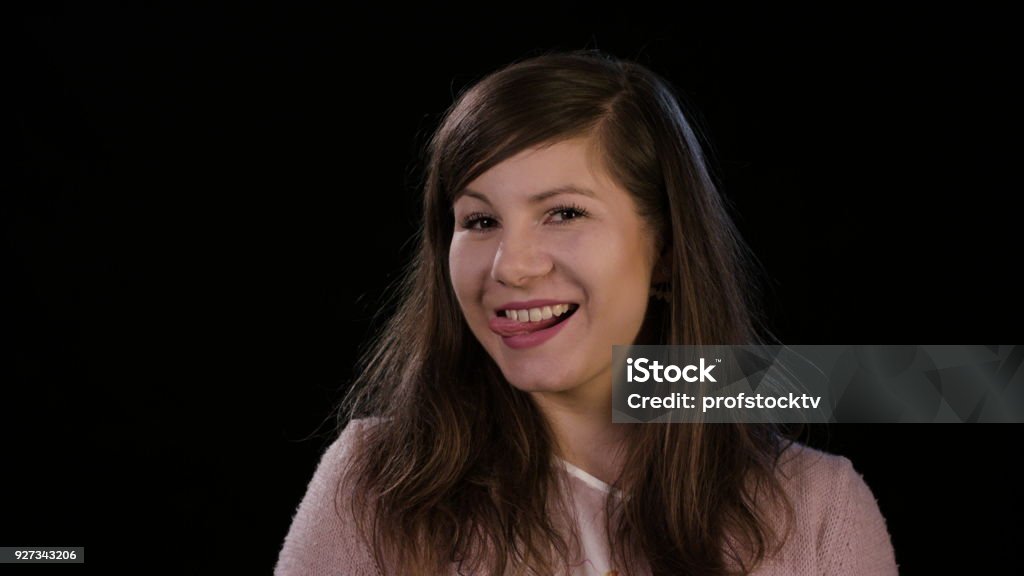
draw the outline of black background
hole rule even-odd
[[[1011,206],[1020,186],[1008,176],[1019,128],[1009,18],[1001,14],[746,12],[712,14],[690,9],[657,10],[632,3],[603,9],[583,4],[466,9],[445,6],[358,8],[237,3],[60,6],[19,14],[5,89],[15,153],[2,194],[4,329],[9,337],[0,400],[0,546],[87,546],[87,565],[52,571],[269,572],[332,426],[332,413],[377,313],[377,299],[408,257],[418,212],[419,149],[454,95],[469,82],[507,62],[553,48],[596,48],[646,64],[672,81],[696,114],[738,225],[769,273],[768,307],[776,334],[787,344],[978,344],[1020,336],[1018,212]],[[849,456],[879,499],[903,574],[1009,569],[1020,540],[1021,495],[1012,466],[1019,459],[1018,428],[1007,425],[841,425],[815,430],[814,445]]]

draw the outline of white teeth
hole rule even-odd
[[[554,316],[561,316],[569,310],[570,304],[559,304],[552,306],[546,306],[539,308],[535,308],[519,310],[505,310],[502,314],[507,318],[521,322],[538,322],[549,319]]]

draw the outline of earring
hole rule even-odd
[[[668,282],[662,282],[651,285],[650,297],[656,299],[666,302],[670,302],[671,288],[671,284]]]

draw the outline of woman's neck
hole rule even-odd
[[[539,408],[548,421],[554,434],[556,455],[610,485],[617,479],[621,466],[624,425],[612,424],[610,374],[606,386],[581,386],[569,391],[557,392],[531,392]],[[591,384],[603,384],[602,379]]]

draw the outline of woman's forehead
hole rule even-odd
[[[606,200],[616,186],[607,175],[606,171],[590,142],[585,139],[574,139],[524,150],[496,165],[476,178],[459,191],[455,197],[456,202],[463,197],[474,198],[489,203],[512,201],[530,204],[537,204],[553,196],[564,194],[574,194],[600,201]]]

